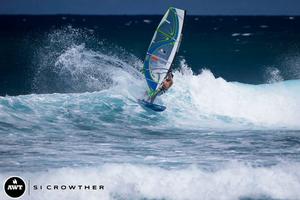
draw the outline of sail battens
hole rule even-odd
[[[170,63],[171,64],[171,62],[169,62],[169,61],[164,59],[164,58],[159,57],[148,52],[147,51],[147,55],[154,57],[160,60],[165,62],[166,63]]]

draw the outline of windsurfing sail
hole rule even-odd
[[[149,88],[148,94],[154,93],[164,79],[166,75],[170,69],[176,53],[178,51],[181,40],[182,35],[182,31],[185,14],[185,10],[183,10],[171,7],[165,14],[158,26],[155,32],[147,52],[144,63],[143,70],[147,84]]]

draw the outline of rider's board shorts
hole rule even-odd
[[[163,85],[159,90],[157,94],[159,96],[163,94],[167,91]]]

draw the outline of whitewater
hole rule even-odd
[[[167,107],[166,111],[159,113],[144,109],[137,103],[137,99],[142,97],[146,89],[146,84],[141,71],[142,61],[128,53],[114,54],[91,50],[84,43],[70,45],[57,55],[46,53],[38,55],[41,59],[33,81],[36,93],[25,95],[0,97],[0,179],[4,180],[9,176],[18,175],[34,184],[103,184],[106,188],[102,191],[32,191],[25,199],[177,199],[253,199],[298,199],[300,195],[300,137],[300,80],[281,81],[256,85],[227,81],[221,77],[216,77],[208,68],[194,73],[184,58],[180,58],[180,62],[174,71],[174,86],[157,101]],[[1,188],[0,199],[8,199]],[[52,59],[53,65],[41,64]],[[59,89],[55,93],[47,92],[52,88]]]

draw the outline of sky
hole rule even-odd
[[[188,14],[195,15],[300,15],[300,0],[0,0],[0,14],[75,14],[106,15],[132,15],[143,14],[147,15],[152,14],[163,14],[167,8],[171,6],[186,9]]]

